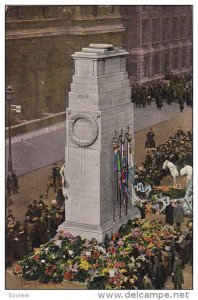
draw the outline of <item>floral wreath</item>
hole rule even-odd
[[[96,141],[99,132],[98,125],[95,119],[91,114],[85,113],[77,113],[79,114],[75,114],[70,120],[70,131],[69,129],[70,136],[73,142],[78,145],[84,147],[86,147],[91,145]],[[80,139],[75,135],[74,129],[75,123],[80,119],[84,119],[88,120],[91,126],[92,131],[92,135],[88,140],[84,140]]]

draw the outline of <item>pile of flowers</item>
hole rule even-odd
[[[96,239],[88,240],[82,240],[80,236],[73,237],[70,233],[59,231],[57,235],[47,243],[37,248],[14,266],[14,274],[21,275],[27,280],[38,280],[43,283],[58,283],[64,280],[85,282],[89,289],[139,289],[144,274],[144,270],[147,266],[147,261],[153,254],[153,250],[164,246],[171,243],[172,239],[178,236],[180,232],[172,227],[157,222],[137,219],[133,220],[130,219],[126,225],[122,225],[118,233],[113,234],[110,240],[106,239],[104,245],[98,243]]]

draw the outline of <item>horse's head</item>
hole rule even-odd
[[[162,169],[166,169],[168,163],[167,159],[163,164]]]
[[[186,175],[187,172],[186,167],[187,166],[183,167],[180,171],[180,175],[182,176]]]

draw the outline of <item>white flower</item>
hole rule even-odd
[[[74,252],[71,250],[68,251],[69,255],[72,255]]]
[[[54,241],[54,244],[60,248],[62,244],[62,240],[58,240]]]
[[[41,260],[41,263],[45,263],[45,260]]]

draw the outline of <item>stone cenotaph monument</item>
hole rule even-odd
[[[107,44],[90,44],[88,48],[83,48],[81,52],[77,52],[72,55],[75,62],[75,72],[69,94],[69,107],[67,108],[66,129],[65,166],[66,179],[68,184],[67,191],[68,196],[65,202],[65,222],[60,225],[59,228],[81,237],[90,239],[93,237],[99,241],[103,241],[106,234],[110,236],[112,232],[116,232],[122,224],[126,223],[131,218],[139,216],[139,211],[132,204],[131,196],[128,198],[126,211],[126,203],[116,200],[116,196],[118,187],[118,182],[116,188],[116,175],[114,169],[113,137],[115,136],[115,130],[119,135],[120,131],[126,132],[127,127],[131,134],[133,144],[133,105],[131,102],[131,90],[129,83],[128,75],[126,71],[126,60],[127,52]]]

